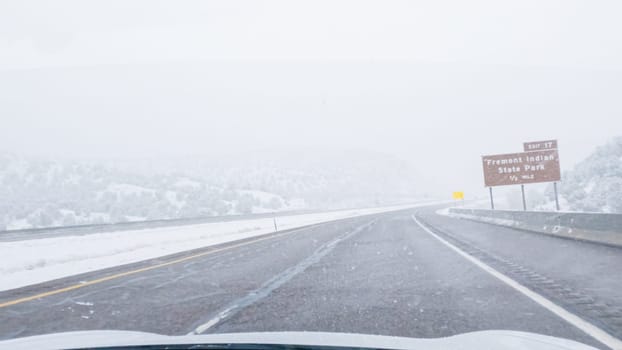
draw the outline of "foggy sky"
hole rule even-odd
[[[414,163],[429,182],[428,186],[445,190],[482,189],[480,155],[521,151],[523,141],[558,138],[563,169],[569,168],[611,137],[622,134],[622,23],[618,20],[622,4],[616,1],[537,1],[492,1],[252,1],[158,2],[154,1],[46,2],[5,1],[0,4],[0,151],[69,157],[126,157],[216,154],[297,147],[374,150],[392,154]]]

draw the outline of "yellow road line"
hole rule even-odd
[[[176,264],[208,255],[255,243],[266,240],[275,238],[296,232],[302,230],[300,229],[294,230],[275,235],[264,237],[249,241],[193,255],[163,263],[151,266],[141,268],[120,273],[77,284],[62,288],[46,292],[1,303],[0,304],[0,308],[6,307],[30,301],[78,289],[127,276],[159,268]]]

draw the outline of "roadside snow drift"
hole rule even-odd
[[[162,228],[92,234],[79,236],[68,236],[7,242],[0,242],[0,254],[2,261],[0,268],[0,291],[12,289],[82,273],[140,261],[194,249],[242,239],[269,233],[274,231],[273,218],[256,219]],[[339,211],[278,217],[277,221],[279,230],[289,229],[334,220],[415,207],[415,205]]]

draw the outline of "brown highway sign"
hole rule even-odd
[[[558,149],[549,149],[546,150],[494,155],[482,156],[482,162],[484,173],[485,187],[548,182],[560,181],[560,167]]]

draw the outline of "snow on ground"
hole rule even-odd
[[[281,197],[275,194],[257,190],[238,190],[237,192],[241,195],[247,194],[257,199],[261,202],[265,202],[265,203],[269,202],[274,199],[281,201],[282,199]]]
[[[174,206],[178,208],[176,209],[180,209],[186,205],[185,201],[182,201],[178,200],[177,193],[177,192],[168,190],[170,191],[166,191],[165,195],[167,200]]]
[[[248,195],[252,197],[259,202],[254,205],[253,204],[252,213],[268,213],[278,211],[289,210],[293,210],[285,205],[285,200],[281,196],[271,193],[262,191],[254,190],[237,190],[238,195]],[[278,204],[276,206],[273,204]]]
[[[538,205],[534,206],[533,210],[536,211],[556,211],[556,205],[554,200],[550,200]],[[570,209],[570,205],[568,202],[564,197],[560,196],[559,198],[559,202],[560,208],[562,212],[570,212],[569,207]]]
[[[454,213],[450,212],[450,207],[446,208],[440,209],[436,211],[436,214],[450,217],[454,218],[467,219],[489,223],[504,226],[519,226],[520,222],[514,220],[497,218],[487,217],[475,215],[459,213]]]
[[[257,219],[139,230],[102,233],[77,236],[66,236],[10,242],[0,242],[0,254],[2,261],[0,268],[0,291],[12,289],[68,276],[158,257],[189,250],[247,238],[273,232],[274,226],[272,218]],[[322,222],[432,204],[428,202],[423,204],[375,208],[346,210],[330,212],[276,217],[279,230],[289,229]]]
[[[133,194],[135,195],[139,195],[144,193],[152,195],[155,195],[155,190],[134,185],[122,183],[115,183],[108,185],[105,191],[101,191],[97,193],[97,198],[99,199],[107,192],[116,194],[117,197],[126,196]]]
[[[475,200],[463,201],[458,200],[454,202],[456,208],[471,209],[489,209],[490,207],[490,203],[488,199],[479,199]]]
[[[201,187],[201,183],[197,181],[186,178],[182,178],[175,182],[174,186],[177,187],[184,187],[197,188]]]
[[[27,219],[20,219],[18,220],[14,220],[7,224],[6,228],[9,230],[14,230],[27,229],[32,227],[32,226],[28,221]]]

